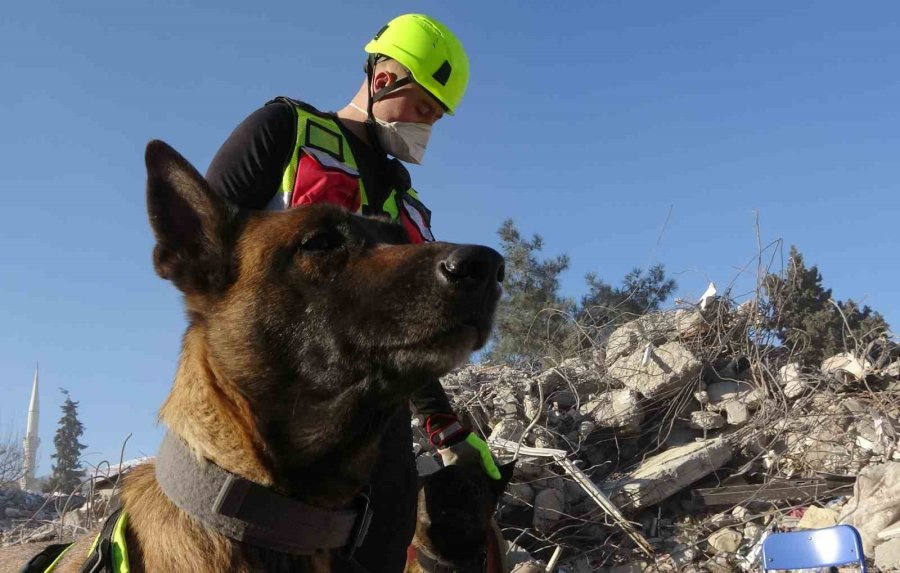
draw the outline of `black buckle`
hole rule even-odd
[[[370,527],[373,515],[370,499],[371,488],[367,486],[363,491],[358,494],[359,516],[350,535],[350,540],[348,544],[345,548],[345,555],[348,559],[352,558],[355,552],[363,543]]]

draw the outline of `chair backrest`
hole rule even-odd
[[[830,528],[770,534],[764,541],[762,547],[762,567],[764,571],[773,569],[784,570],[837,566],[855,562],[859,562],[862,573],[866,573],[866,562],[861,539],[857,530],[849,525],[838,525]]]

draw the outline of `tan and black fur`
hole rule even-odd
[[[403,405],[420,383],[447,372],[487,341],[502,276],[502,257],[488,248],[437,243],[408,246],[401,226],[360,217],[329,205],[308,206],[277,213],[239,213],[219,198],[188,162],[163,142],[151,142],[146,151],[148,212],[156,240],[153,259],[156,272],[182,291],[189,322],[173,387],[160,413],[160,422],[189,445],[196,455],[285,495],[322,508],[341,508],[351,502],[372,469],[381,430],[388,417]],[[195,572],[330,571],[331,555],[291,556],[235,542],[208,529],[173,505],[160,490],[152,464],[134,470],[124,483],[122,497],[128,518],[127,540],[132,572]],[[93,539],[89,535],[68,553],[59,573],[76,572]]]
[[[492,519],[499,500],[512,477],[514,466],[512,462],[500,466],[501,480],[493,480],[480,468],[458,465],[447,466],[436,472],[423,477],[419,491],[416,529],[405,573],[433,573],[421,566],[416,558],[416,551],[424,551],[443,562],[442,570],[470,571],[474,569],[483,570],[479,567],[472,567],[473,563],[484,561],[488,543],[493,541]],[[494,554],[492,565],[496,569],[500,556]]]

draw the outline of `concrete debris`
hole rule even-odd
[[[875,547],[874,552],[874,561],[879,570],[884,571],[895,571],[900,570],[900,538],[894,538]]]
[[[852,498],[844,507],[840,515],[840,523],[846,523],[854,526],[859,530],[866,554],[870,554],[879,542],[878,534],[888,526],[900,520],[900,463],[895,462],[868,466],[859,473]]]
[[[825,528],[837,525],[839,518],[839,513],[833,509],[811,506],[808,507],[797,525],[797,529],[818,529]]]
[[[865,359],[862,360],[850,353],[842,353],[824,360],[821,366],[822,373],[826,375],[831,375],[840,374],[849,379],[860,381],[864,379],[866,375],[872,368],[871,363]]]
[[[535,496],[534,503],[534,507],[533,524],[536,529],[543,531],[549,530],[555,522],[562,518],[565,502],[564,493],[556,489],[543,489]]]
[[[702,430],[711,430],[721,428],[726,425],[725,419],[720,414],[713,412],[701,411],[691,412],[690,420],[688,424],[690,428]]]
[[[650,399],[664,396],[678,390],[698,376],[702,367],[701,363],[682,343],[670,342],[652,349],[649,362],[642,367],[643,351],[635,352],[616,361],[609,369],[610,376],[619,381],[625,386],[639,393],[644,397]]]
[[[567,548],[554,570],[566,573],[622,569],[630,571],[755,571],[763,539],[769,532],[825,527],[840,518],[859,527],[870,551],[900,536],[889,527],[900,520],[900,489],[874,485],[888,474],[874,469],[900,463],[900,347],[889,340],[828,359],[820,366],[799,363],[791,351],[760,330],[767,308],[753,300],[737,308],[720,292],[701,304],[649,314],[613,328],[592,347],[537,372],[524,372],[506,366],[470,365],[441,379],[456,409],[489,440],[502,462],[518,451],[515,477],[500,505],[498,521],[530,556],[549,564],[555,547]]]
[[[734,529],[728,528],[723,528],[712,534],[708,539],[709,547],[716,553],[736,553],[740,547],[743,540],[743,535]]]
[[[643,412],[639,405],[639,395],[631,389],[626,388],[611,390],[583,404],[580,409],[581,415],[589,418],[595,423],[595,427],[625,428],[638,431],[643,420]]]
[[[636,509],[651,506],[656,504],[721,467],[731,459],[732,453],[731,447],[726,441],[718,439],[695,443],[671,449],[659,455],[648,458],[624,479],[605,484],[602,489],[613,492],[613,499],[622,509]]]

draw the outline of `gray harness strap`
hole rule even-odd
[[[279,552],[298,555],[309,555],[321,550],[345,548],[349,556],[364,540],[372,514],[367,499],[363,494],[360,510],[328,510],[317,508],[279,494],[270,489],[228,472],[206,460],[200,461],[179,438],[167,433],[160,448],[155,467],[156,478],[167,497],[178,507],[207,526],[232,539]]]

